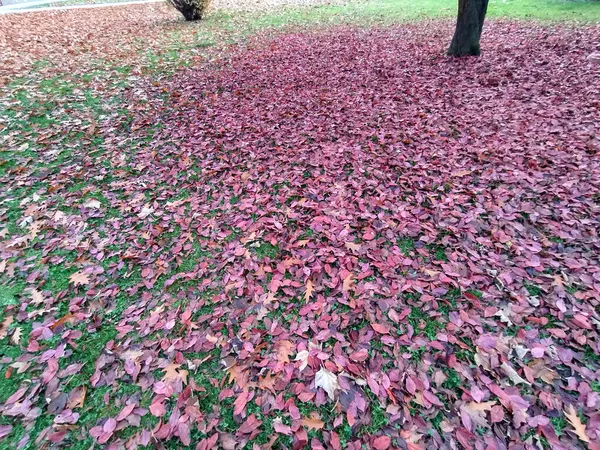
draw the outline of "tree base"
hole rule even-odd
[[[481,52],[480,49],[480,37],[482,32],[485,15],[487,10],[488,0],[459,0],[458,14],[455,32],[450,46],[447,53],[450,56],[479,56]]]

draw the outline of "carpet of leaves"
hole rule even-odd
[[[56,137],[37,136],[38,159],[23,156],[1,176],[0,278],[17,290],[18,302],[3,305],[2,343],[19,351],[1,354],[4,381],[14,387],[1,406],[0,438],[8,436],[18,425],[26,430],[18,446],[71,446],[93,442],[116,449],[146,446],[212,448],[470,448],[600,448],[600,350],[599,346],[600,252],[599,69],[585,61],[600,38],[600,28],[547,29],[534,25],[495,22],[486,27],[483,58],[458,60],[442,56],[451,24],[433,22],[374,30],[343,29],[257,38],[246,48],[177,74],[169,83],[139,85],[128,92],[132,116],[124,132],[113,114],[85,127],[83,141],[102,135],[101,150],[78,149],[56,167]]]

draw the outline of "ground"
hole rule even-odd
[[[491,4],[479,59],[452,59],[443,55],[452,34],[454,3],[439,0],[415,3],[398,0],[237,15],[215,9],[201,24],[186,24],[164,4],[1,16],[0,125],[0,432],[1,445],[10,448],[377,448],[600,448],[600,349],[599,345],[600,255],[599,67],[586,59],[600,40],[600,4],[518,1]],[[529,15],[544,22],[516,20]]]

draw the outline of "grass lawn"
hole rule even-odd
[[[598,336],[600,289],[598,222],[600,186],[597,67],[585,60],[599,38],[600,2],[512,0],[490,2],[480,59],[452,60],[443,55],[452,35],[455,1],[374,0],[335,6],[237,13],[214,11],[201,23],[186,24],[165,4],[0,16],[0,374],[0,446],[11,448],[214,448],[423,448],[523,444],[536,448],[582,448],[599,443],[600,355]]]

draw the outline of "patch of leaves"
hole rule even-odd
[[[78,134],[79,123],[54,122],[47,106],[39,120],[18,125],[34,127],[30,141],[2,172],[0,266],[2,289],[0,438],[18,437],[19,446],[111,444],[133,448],[169,441],[202,449],[261,446],[351,448],[501,447],[510,442],[571,448],[598,442],[598,304],[600,289],[598,222],[598,70],[584,60],[600,37],[597,28],[548,28],[510,23],[492,23],[485,29],[484,58],[459,60],[443,57],[440,44],[452,33],[449,23],[434,23],[370,30],[345,29],[259,38],[222,59],[196,67],[159,86],[141,84],[130,93],[126,118],[111,113]],[[57,125],[85,145],[60,159],[57,137],[43,134]],[[57,96],[80,95],[64,86],[53,87]],[[17,133],[10,131],[3,142],[17,142]]]

